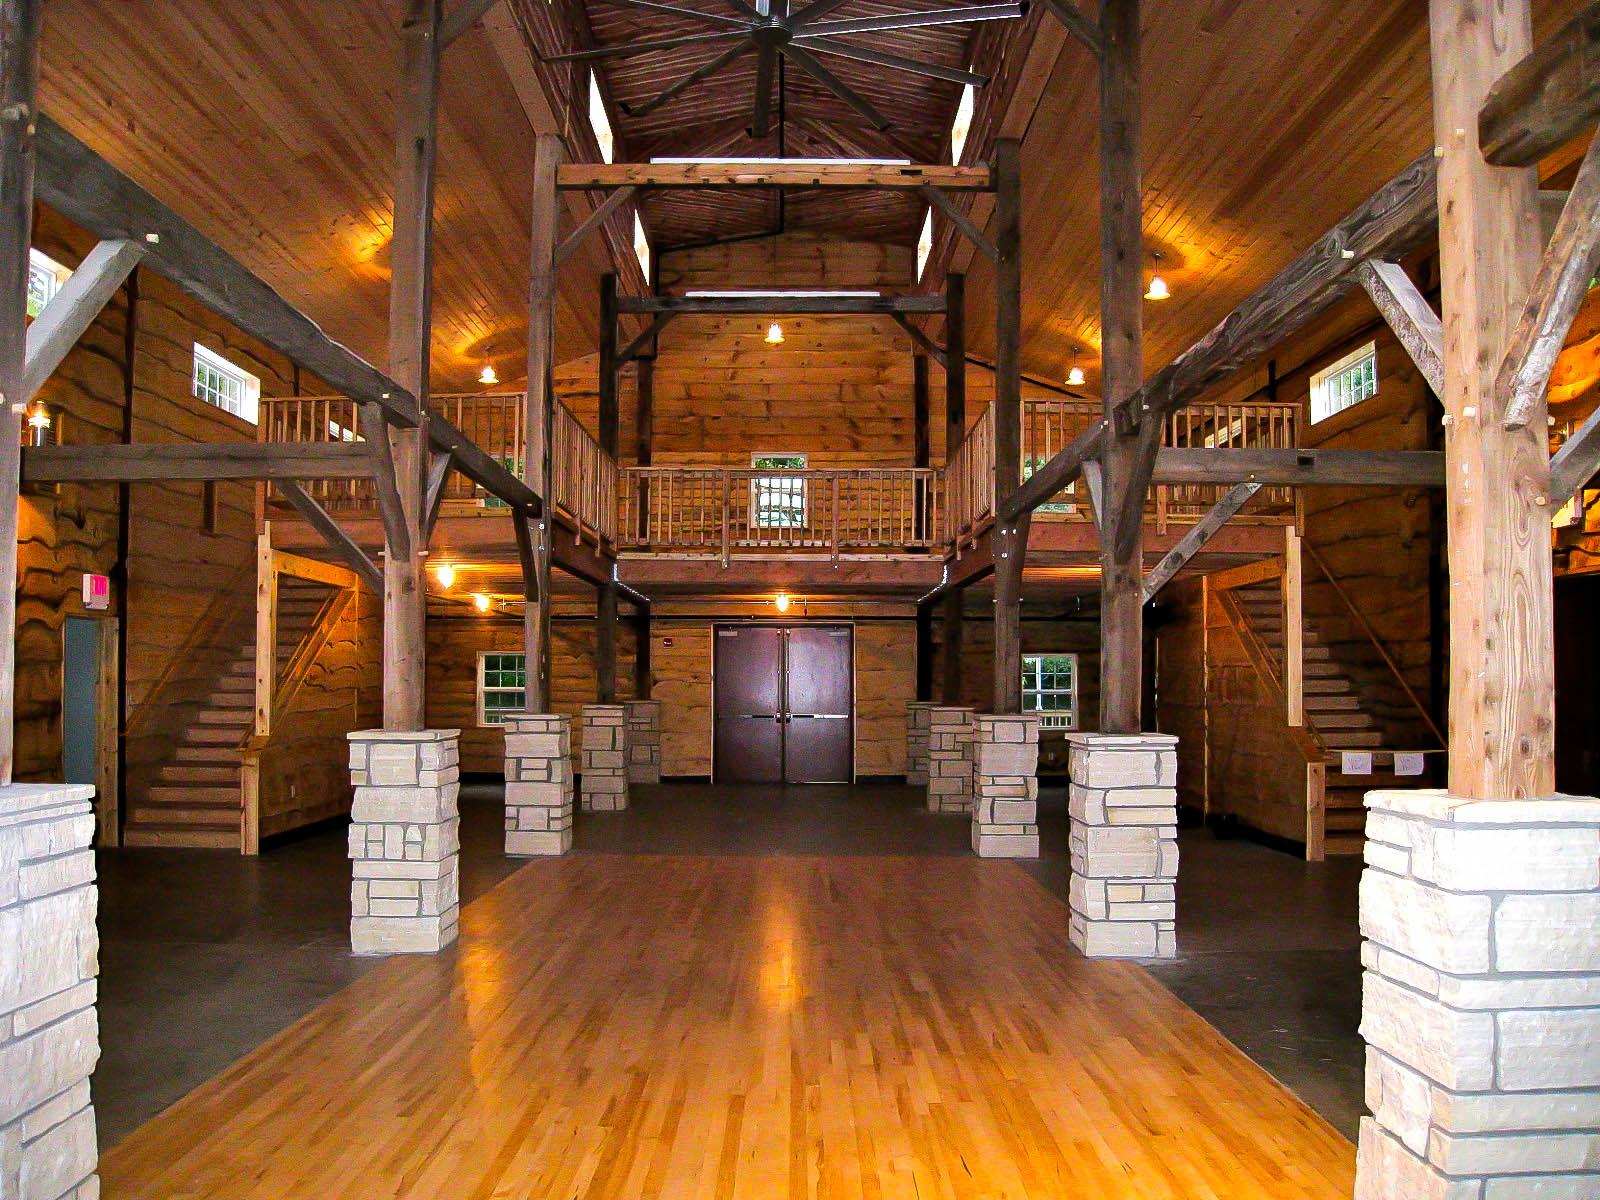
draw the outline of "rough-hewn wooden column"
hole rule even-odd
[[[396,139],[397,160],[391,264],[389,359],[391,378],[414,395],[425,417],[415,430],[368,426],[366,437],[389,436],[408,546],[387,545],[384,567],[383,701],[386,730],[421,730],[425,724],[425,506],[427,454],[427,422],[431,337],[431,261],[441,0],[410,0],[402,27],[403,61]]]
[[[1022,461],[1021,432],[1021,211],[1020,146],[1015,139],[996,140],[992,170],[996,192],[993,232],[996,251],[996,326],[994,426],[995,436],[995,495],[997,504],[1020,486]],[[1021,708],[1020,611],[1023,567],[1029,522],[1026,517],[1014,522],[996,522],[992,534],[995,562],[993,714],[1016,714]]]
[[[964,618],[963,599],[960,589],[952,589],[942,599],[942,664],[940,698],[947,707],[960,705],[962,690],[962,648],[964,637],[963,622]]]
[[[946,276],[945,287],[946,306],[945,323],[946,343],[945,378],[946,418],[945,459],[947,464],[965,437],[967,421],[966,412],[965,329],[964,274],[953,273]]]
[[[35,162],[33,143],[43,0],[0,0],[0,371],[0,785],[9,784],[13,775],[18,503],[20,480],[20,412],[13,410],[13,397],[20,396],[26,361],[26,300]]]
[[[1101,267],[1102,399],[1108,421],[1116,406],[1140,388],[1143,378],[1142,322],[1143,256],[1140,148],[1140,0],[1105,0],[1101,9]],[[1112,427],[1103,452],[1103,494],[1107,511],[1101,515],[1102,572],[1100,730],[1109,733],[1135,733],[1141,730],[1143,483],[1129,490],[1138,470],[1139,434],[1119,434]]]
[[[526,596],[524,626],[527,712],[540,714],[548,710],[550,693],[551,539],[551,447],[554,412],[553,368],[556,276],[554,258],[559,228],[559,197],[556,184],[557,170],[563,157],[562,143],[555,134],[540,134],[536,142],[533,173],[526,402],[524,408],[524,478],[544,503],[544,511],[532,532],[529,559],[524,568]]]
[[[620,374],[617,359],[617,276],[607,272],[600,279],[599,335],[598,439],[602,452],[615,461],[620,455]],[[597,586],[597,637],[596,641],[597,699],[602,704],[612,704],[616,698],[618,611],[616,586],[608,582]]]

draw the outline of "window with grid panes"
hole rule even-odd
[[[478,657],[478,679],[477,698],[478,722],[480,726],[489,727],[504,724],[507,714],[521,712],[525,709],[526,695],[525,655],[521,652],[481,652]]]
[[[1313,375],[1310,388],[1311,422],[1320,422],[1378,393],[1378,374],[1375,342],[1370,342]]]
[[[1022,657],[1022,712],[1041,714],[1041,729],[1076,730],[1078,664],[1078,656],[1074,654],[1031,654]]]
[[[71,274],[69,269],[35,249],[30,248],[26,311],[28,318],[35,318],[59,291]]]
[[[751,485],[751,524],[758,528],[804,528],[807,522],[807,482],[804,477],[787,476],[755,477]],[[758,470],[800,471],[807,467],[808,457],[802,454],[754,454],[751,467]]]
[[[258,378],[197,342],[193,348],[193,395],[251,423],[257,423],[260,382]]]

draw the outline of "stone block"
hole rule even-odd
[[[537,856],[566,853],[571,848],[574,789],[570,763],[570,718],[561,714],[525,714],[515,719],[515,731],[506,736],[505,851],[509,856]]]

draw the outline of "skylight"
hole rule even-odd
[[[974,85],[968,83],[963,89],[951,130],[952,163],[959,165],[969,136],[974,112],[976,90]]]
[[[601,156],[604,162],[609,163],[614,162],[614,137],[604,98],[599,85],[596,73],[592,68],[589,75],[589,119],[599,145]]]

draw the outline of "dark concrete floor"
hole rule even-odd
[[[223,852],[138,850],[101,852],[101,1020],[103,1052],[93,1083],[102,1146],[112,1146],[157,1112],[328,998],[375,963],[348,952],[348,871],[342,825],[269,848],[258,860]],[[1179,959],[1149,968],[1165,985],[1336,1126],[1353,1137],[1362,1102],[1358,946],[1355,905],[1358,860],[1311,865],[1261,846],[1194,831],[1183,836],[1179,889]],[[920,790],[900,787],[721,788],[671,785],[637,790],[628,812],[578,819],[578,852],[685,854],[959,855],[969,853],[967,822],[922,811]],[[499,787],[469,784],[462,796],[462,897],[467,904],[519,867],[502,855]],[[1068,873],[1064,798],[1048,789],[1041,798],[1042,859],[1026,868],[1047,889],[1065,900]]]

